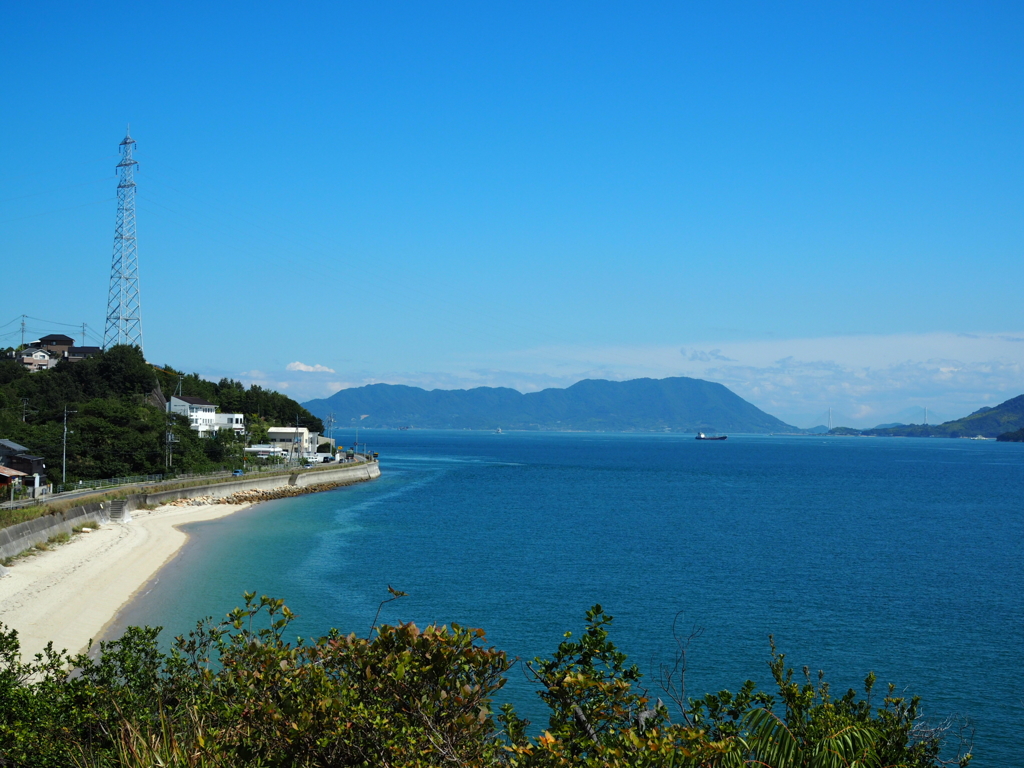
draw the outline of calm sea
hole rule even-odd
[[[374,483],[266,504],[222,520],[192,525],[193,541],[120,619],[124,623],[164,625],[169,635],[187,631],[200,616],[220,616],[239,603],[245,589],[281,597],[297,612],[296,634],[321,635],[329,626],[365,634],[389,584],[411,595],[384,608],[381,621],[452,622],[487,629],[489,642],[525,659],[554,651],[564,632],[581,628],[586,607],[599,602],[614,616],[613,638],[649,676],[652,692],[660,695],[653,673],[672,655],[672,617],[682,611],[681,626],[705,628],[691,650],[688,693],[737,688],[749,678],[768,688],[769,633],[796,668],[824,669],[836,692],[859,685],[868,671],[924,698],[924,714],[935,724],[954,714],[969,716],[976,727],[976,766],[1012,765],[1024,720],[1024,515],[1024,445],[964,440],[735,436],[718,443],[671,435],[378,431],[363,433],[372,450],[380,451],[383,477]],[[545,714],[521,673],[513,672],[505,695],[538,724]]]

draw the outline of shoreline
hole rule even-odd
[[[29,661],[51,641],[57,650],[65,649],[73,655],[86,649],[90,642],[102,638],[121,610],[130,603],[158,572],[180,552],[190,537],[179,525],[222,518],[253,506],[253,502],[174,505],[163,505],[152,510],[135,510],[130,524],[109,523],[73,536],[72,540],[53,549],[25,557],[7,569],[7,575],[0,580],[0,623],[18,632],[23,661]]]
[[[25,556],[0,574],[0,624],[17,631],[24,662],[43,651],[47,643],[73,655],[86,650],[90,643],[104,638],[121,613],[139,594],[160,570],[179,554],[190,538],[179,526],[221,518],[263,502],[330,490],[380,477],[378,463],[372,463],[291,475],[265,482],[263,478],[154,493],[141,498],[163,503],[151,509],[132,508],[130,521],[90,525],[91,531],[74,534],[69,542]]]

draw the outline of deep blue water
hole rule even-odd
[[[732,436],[722,443],[669,435],[376,431],[365,437],[381,455],[383,477],[374,483],[265,504],[226,519],[193,525],[194,540],[122,618],[123,622],[165,625],[169,634],[185,632],[201,616],[219,616],[240,603],[245,589],[283,598],[300,615],[293,627],[303,636],[321,635],[331,626],[365,635],[389,584],[411,595],[384,608],[381,621],[453,622],[486,628],[489,642],[525,659],[552,652],[566,631],[581,628],[585,609],[598,601],[614,616],[613,638],[651,677],[672,652],[672,617],[683,610],[683,625],[706,628],[691,650],[688,693],[738,688],[748,677],[768,688],[769,633],[796,668],[824,669],[836,692],[860,685],[867,671],[923,697],[925,715],[935,723],[954,713],[970,716],[976,726],[975,766],[1012,765],[1024,715],[1021,663],[1024,655],[1024,445],[962,440]],[[506,695],[538,724],[545,715],[522,676],[513,672]]]

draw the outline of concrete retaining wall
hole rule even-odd
[[[142,505],[160,505],[179,499],[205,497],[223,498],[240,491],[257,490],[271,490],[287,486],[305,487],[321,483],[353,483],[374,479],[380,476],[379,463],[371,463],[267,476],[251,475],[232,481],[129,496],[126,500],[125,509],[130,512]],[[74,526],[91,521],[100,524],[109,522],[108,501],[75,507],[63,513],[53,513],[6,528],[0,528],[0,558],[14,556],[60,533],[71,533]]]
[[[12,557],[60,533],[71,534],[74,526],[90,522],[101,524],[108,522],[107,503],[99,502],[76,507],[64,512],[53,513],[5,528],[0,529],[0,558]]]
[[[202,485],[174,490],[160,491],[137,496],[136,507],[140,504],[158,505],[179,499],[188,499],[208,496],[216,498],[223,498],[239,491],[252,490],[268,490],[281,487],[289,484],[290,475],[284,474],[277,474],[269,476],[259,476],[245,477],[238,480],[207,485]]]
[[[211,496],[215,498],[223,498],[240,491],[257,490],[269,490],[289,486],[304,487],[321,483],[335,483],[358,482],[373,479],[380,476],[379,463],[369,463],[318,470],[268,476],[251,475],[238,480],[175,490],[156,492],[136,497],[135,508],[140,504],[157,505],[167,503],[174,500]]]
[[[322,483],[347,482],[357,482],[374,479],[380,476],[379,462],[372,462],[353,466],[324,469],[292,475],[291,485],[302,487]]]

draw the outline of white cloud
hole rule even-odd
[[[1024,392],[1024,351],[1020,347],[1020,333],[990,334],[932,333],[722,342],[709,349],[690,347],[555,348],[524,354],[539,360],[559,360],[560,366],[576,364],[615,370],[621,377],[685,375],[720,382],[764,410],[798,426],[813,426],[826,420],[831,406],[834,417],[851,426],[872,426],[878,422],[904,420],[908,411],[948,414],[948,418],[958,418],[984,405],[992,405]]]
[[[1024,391],[1024,332],[982,334],[936,333],[763,340],[658,346],[555,346],[439,362],[436,370],[347,370],[330,382],[304,375],[323,366],[288,365],[293,376],[275,376],[273,382],[261,371],[250,371],[242,379],[285,390],[300,401],[326,397],[341,389],[376,383],[403,384],[431,389],[447,389],[503,386],[526,392],[571,385],[585,378],[620,380],[644,377],[689,376],[719,382],[765,411],[802,428],[825,423],[831,407],[834,423],[861,427],[895,421],[920,423],[927,407],[930,422],[962,417],[984,405],[995,405]]]
[[[326,366],[318,364],[314,365],[308,365],[301,362],[293,362],[286,365],[286,370],[290,371],[313,372],[335,373],[335,370]]]

